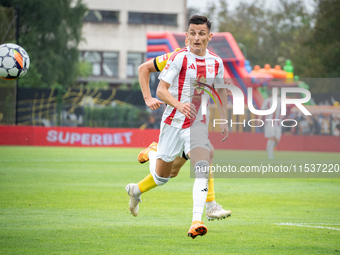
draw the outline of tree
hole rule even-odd
[[[31,61],[31,65],[27,74],[20,81],[19,85],[27,87],[49,87],[56,83],[61,84],[66,88],[73,85],[77,76],[78,51],[77,48],[81,38],[82,20],[86,10],[85,5],[79,0],[75,1],[69,0],[31,0],[27,1],[13,0],[0,0],[0,5],[6,7],[19,8],[19,44],[28,52]]]
[[[220,4],[222,7],[218,14],[219,23],[218,24],[218,28],[219,32],[230,32],[238,43],[242,43],[247,49],[248,54],[247,55],[248,59],[253,63],[260,64],[261,58],[264,63],[266,61],[265,56],[261,52],[262,45],[264,41],[263,39],[265,31],[263,28],[265,25],[265,13],[262,8],[263,3],[255,2],[251,4],[243,3],[238,5],[232,12],[228,11],[227,6],[224,0],[220,0]]]
[[[190,18],[194,15],[199,15],[200,13],[199,9],[198,9],[194,7],[189,7],[187,8],[186,19],[187,17],[186,24],[187,24]]]
[[[0,6],[0,42],[2,42],[2,40],[6,38],[9,40],[15,40],[15,30],[9,28],[13,27],[15,19],[15,11],[11,8],[7,8]]]
[[[323,67],[323,73],[318,77],[340,77],[340,9],[340,0],[316,0],[317,5],[316,14],[317,12],[315,26],[309,45],[315,49],[312,54],[313,58],[319,59],[320,63]]]
[[[308,13],[302,1],[298,0],[294,2],[289,1],[280,0],[275,10],[265,8],[263,1],[255,2],[250,4],[244,3],[240,3],[232,13],[222,9],[219,13],[219,32],[230,32],[238,43],[242,43],[247,49],[247,57],[253,65],[258,64],[262,66],[267,63],[273,66],[277,64],[283,65],[286,59],[293,59],[298,56],[302,55],[300,51],[305,49],[298,48],[309,34],[311,30],[312,15]],[[220,0],[220,5],[225,4],[224,0]],[[295,58],[300,60],[302,58]]]
[[[306,11],[307,9],[302,0],[291,1],[280,0],[277,10],[269,15],[271,22],[269,40],[271,40],[270,44],[274,45],[277,59],[275,60],[282,66],[286,59],[290,59],[294,66],[294,73],[302,77],[310,77],[311,73],[318,73],[315,72],[319,65],[310,56],[313,49],[307,45],[313,30],[313,24],[315,20],[315,15]]]

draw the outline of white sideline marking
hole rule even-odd
[[[303,227],[316,228],[327,229],[340,231],[340,228],[329,227],[319,226],[314,226],[317,225],[332,225],[332,226],[336,225],[340,225],[340,224],[324,223],[273,223],[276,225],[281,225],[292,226]]]
[[[0,162],[134,162],[135,160],[114,159],[113,159],[0,159]]]

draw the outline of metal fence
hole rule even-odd
[[[66,90],[54,89],[19,88],[17,91],[15,81],[7,82],[4,83],[0,81],[0,125],[16,124],[21,125],[46,126],[65,126],[112,127],[145,128],[159,128],[163,107],[156,111],[150,112],[145,105],[141,92],[136,90],[106,90],[79,88],[75,88]],[[318,113],[308,117],[301,114],[292,112],[286,118],[295,120],[298,124],[295,128],[283,127],[283,133],[295,135],[329,135],[340,136],[340,114]],[[258,117],[249,111],[246,106],[245,115],[240,116],[232,114],[232,105],[227,108],[227,118],[229,122],[238,123],[247,122],[252,119],[257,119]],[[263,132],[263,128],[239,124],[230,127],[230,132],[249,132],[258,133]],[[213,119],[220,119],[219,112],[215,105],[210,105],[210,114],[209,131],[219,131],[219,126],[213,127]]]
[[[65,90],[59,89],[52,89],[18,88],[16,95],[16,85],[8,87],[0,87],[0,124],[11,124],[41,126],[79,126],[102,127],[132,127],[134,128],[142,126],[148,119],[149,114],[146,110],[142,96],[140,91],[105,90],[78,88]]]

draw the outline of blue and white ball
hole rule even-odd
[[[30,61],[29,57],[27,53],[21,46],[10,43],[0,45],[0,77],[7,80],[12,80],[17,78],[22,77],[26,74],[28,69],[30,65]]]

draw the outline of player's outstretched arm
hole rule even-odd
[[[196,116],[196,109],[194,105],[195,104],[187,103],[182,103],[180,102],[172,96],[168,90],[170,86],[170,84],[162,80],[161,80],[158,86],[157,91],[157,96],[165,103],[175,108],[176,108],[188,118],[192,118]]]
[[[221,119],[226,119],[226,112],[227,100],[228,94],[226,89],[224,88],[218,88],[217,91],[221,99],[222,105],[219,102],[218,105],[217,103],[220,114]],[[221,124],[220,126],[221,130],[221,134],[223,137],[221,141],[223,142],[224,141],[228,138],[229,134],[229,129],[227,124]]]
[[[161,104],[165,104],[164,103],[157,99],[152,97],[150,91],[149,84],[150,74],[151,72],[155,72],[157,71],[154,66],[153,59],[152,59],[140,65],[138,69],[139,79],[139,81],[143,96],[145,103],[151,110],[155,110],[159,108]]]

